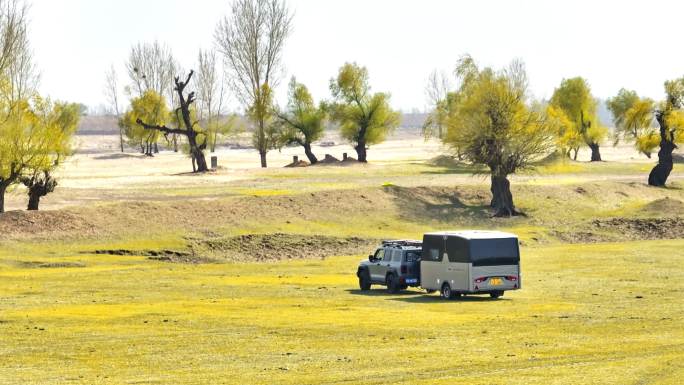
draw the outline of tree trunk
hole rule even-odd
[[[154,147],[154,153],[157,154],[159,153],[158,144],[159,143],[155,142],[153,143]]]
[[[197,163],[197,167],[196,172],[207,172],[208,168],[204,154],[201,148],[197,144],[195,135],[188,135],[188,141],[190,146],[190,150],[193,161],[193,170],[195,161]]]
[[[591,161],[594,162],[598,161],[598,162],[602,161],[600,151],[600,147],[598,143],[590,143],[589,146],[591,150]]]
[[[0,183],[0,213],[4,213],[4,209],[5,195],[8,184],[4,183]]]
[[[213,141],[211,147],[211,153],[215,153],[217,140],[217,131],[215,131]]]
[[[120,128],[120,148],[122,153],[124,152],[124,148],[123,133],[123,128]]]
[[[365,139],[361,140],[360,139],[355,149],[357,153],[357,158],[359,162],[367,163],[367,153]]]
[[[174,153],[177,153],[179,151],[178,144],[178,139],[176,134],[173,134],[172,138]]]
[[[266,159],[267,152],[263,150],[260,150],[259,152],[260,156],[261,166],[263,168],[267,168],[267,157]]]
[[[33,188],[29,190],[29,200],[27,210],[31,211],[35,211],[39,210],[39,206],[40,200],[42,194],[37,189]]]
[[[648,183],[652,186],[663,187],[666,183],[669,176],[673,168],[673,158],[672,153],[677,147],[672,139],[668,137],[668,129],[664,114],[660,111],[655,115],[660,126],[660,134],[661,136],[660,149],[658,153],[658,163],[652,170],[649,175]]]
[[[572,158],[575,161],[577,161],[578,156],[579,148],[575,148],[574,150],[573,148],[574,154]]]
[[[507,175],[496,175],[492,174],[491,178],[492,206],[494,210],[494,217],[508,217],[520,215],[520,213],[516,211],[513,201],[512,194],[510,190],[510,183],[507,178]]]
[[[311,165],[318,163],[318,160],[314,153],[312,152],[310,143],[304,143],[303,145],[305,152],[306,155]]]

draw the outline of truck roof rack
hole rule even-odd
[[[416,240],[385,240],[381,242],[383,246],[388,246],[409,247],[422,247],[422,241]]]

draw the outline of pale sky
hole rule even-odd
[[[293,75],[308,86],[317,100],[329,98],[328,81],[345,61],[355,61],[369,69],[372,90],[390,92],[393,107],[407,111],[426,108],[425,86],[428,75],[434,69],[452,71],[459,56],[468,52],[482,65],[499,67],[507,65],[513,58],[522,58],[527,65],[531,91],[536,98],[548,98],[563,78],[581,76],[587,78],[596,97],[607,98],[623,87],[634,89],[639,93],[657,99],[662,98],[663,81],[684,75],[684,52],[680,43],[683,3],[679,1],[587,1],[581,0],[553,1],[341,0],[290,0],[288,4],[294,12],[294,30],[288,41],[284,55],[285,75],[277,94],[279,103],[284,104],[287,80]],[[33,0],[31,8],[31,41],[41,76],[41,92],[56,99],[94,105],[103,103],[104,72],[113,63],[119,73],[121,83],[125,82],[124,63],[132,44],[156,39],[169,45],[184,68],[194,68],[199,48],[213,48],[215,23],[229,11],[230,0]]]

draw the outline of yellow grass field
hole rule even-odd
[[[0,252],[0,384],[283,384],[392,383],[551,384],[588,383],[616,384],[637,383],[679,384],[684,376],[684,303],[681,296],[684,289],[684,240],[612,244],[532,247],[523,247],[523,290],[509,293],[499,300],[473,296],[451,302],[413,290],[393,296],[378,288],[366,295],[357,290],[354,274],[358,256],[265,264],[226,264],[188,265],[153,262],[144,258],[65,254],[44,250],[25,255],[12,250]]]

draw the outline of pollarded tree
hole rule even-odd
[[[658,146],[660,138],[656,130],[653,126],[653,112],[655,105],[653,100],[646,98],[640,98],[636,92],[627,90],[622,88],[615,97],[608,99],[607,106],[614,116],[613,121],[616,127],[615,140],[616,146],[621,138],[633,141],[637,150],[650,158],[654,149]]]
[[[71,140],[76,131],[81,115],[79,105],[74,103],[52,103],[48,101],[37,101],[38,117],[38,124],[42,127],[37,131],[42,137],[40,150],[33,157],[20,181],[26,186],[29,199],[28,210],[38,210],[40,201],[42,197],[54,191],[57,185],[57,179],[51,174],[72,153]]]
[[[666,100],[660,104],[655,112],[655,118],[659,125],[660,143],[660,149],[658,153],[659,162],[652,170],[649,176],[649,185],[656,186],[664,186],[673,168],[673,151],[678,148],[676,142],[684,138],[684,112],[682,109],[684,106],[684,78],[677,79],[665,82]]]
[[[248,115],[254,126],[253,143],[259,152],[262,167],[267,167],[266,153],[277,146],[277,134],[273,119],[272,90],[277,86],[282,68],[281,59],[285,42],[291,31],[292,16],[285,2],[280,0],[237,0],[232,3],[231,13],[218,24],[215,34],[216,44],[225,61],[232,88],[236,95],[247,111]]]
[[[367,162],[367,149],[371,145],[383,142],[388,134],[400,125],[400,114],[389,107],[389,95],[385,93],[379,93],[371,94],[368,82],[368,72],[365,67],[361,67],[354,63],[347,63],[340,68],[337,79],[331,79],[330,89],[335,99],[334,103],[330,106],[331,119],[339,124],[341,136],[353,145],[358,157],[358,162]]]
[[[573,124],[573,128],[582,138],[584,142],[591,150],[591,161],[601,161],[600,149],[600,145],[607,135],[607,129],[600,124],[597,114],[597,102],[593,97],[589,86],[585,79],[577,76],[576,78],[564,79],[561,83],[560,87],[556,89],[550,101],[550,105],[562,111]]]
[[[324,124],[326,115],[325,106],[316,106],[310,93],[305,85],[297,82],[294,76],[290,82],[289,87],[287,111],[278,114],[278,118],[283,126],[282,135],[282,140],[283,144],[297,144],[303,147],[305,153],[311,164],[315,164],[319,161],[311,149],[312,143],[320,139],[324,132]]]
[[[522,62],[514,61],[506,70],[496,71],[490,68],[479,69],[469,55],[460,60],[457,70],[461,83],[456,96],[457,101],[447,122],[447,132],[443,142],[458,150],[468,162],[488,166],[491,176],[492,206],[496,217],[519,215],[514,204],[508,176],[522,169],[530,167],[533,162],[554,151],[554,135],[553,128],[542,111],[529,105],[527,98],[527,76]]]
[[[172,134],[183,135],[187,137],[190,155],[193,163],[193,169],[196,163],[197,168],[192,171],[199,172],[206,172],[208,169],[204,152],[207,145],[207,136],[205,132],[197,128],[197,121],[192,121],[191,111],[192,105],[195,101],[195,92],[190,92],[186,98],[185,89],[192,79],[194,71],[190,71],[185,81],[181,81],[179,77],[175,77],[174,81],[175,85],[175,90],[177,94],[180,106],[178,110],[180,114],[184,128],[170,128],[157,122],[146,122],[139,118],[136,122],[147,130],[160,132],[166,135]],[[168,116],[168,113],[163,116]]]
[[[125,130],[125,133],[131,143],[137,143],[141,146],[143,153],[149,156],[153,156],[153,143],[157,143],[159,136],[159,131],[155,130],[147,130],[137,122],[141,120],[150,124],[161,125],[166,124],[169,115],[168,108],[163,97],[153,90],[147,90],[142,95],[131,100],[131,107],[123,116],[121,123]]]

